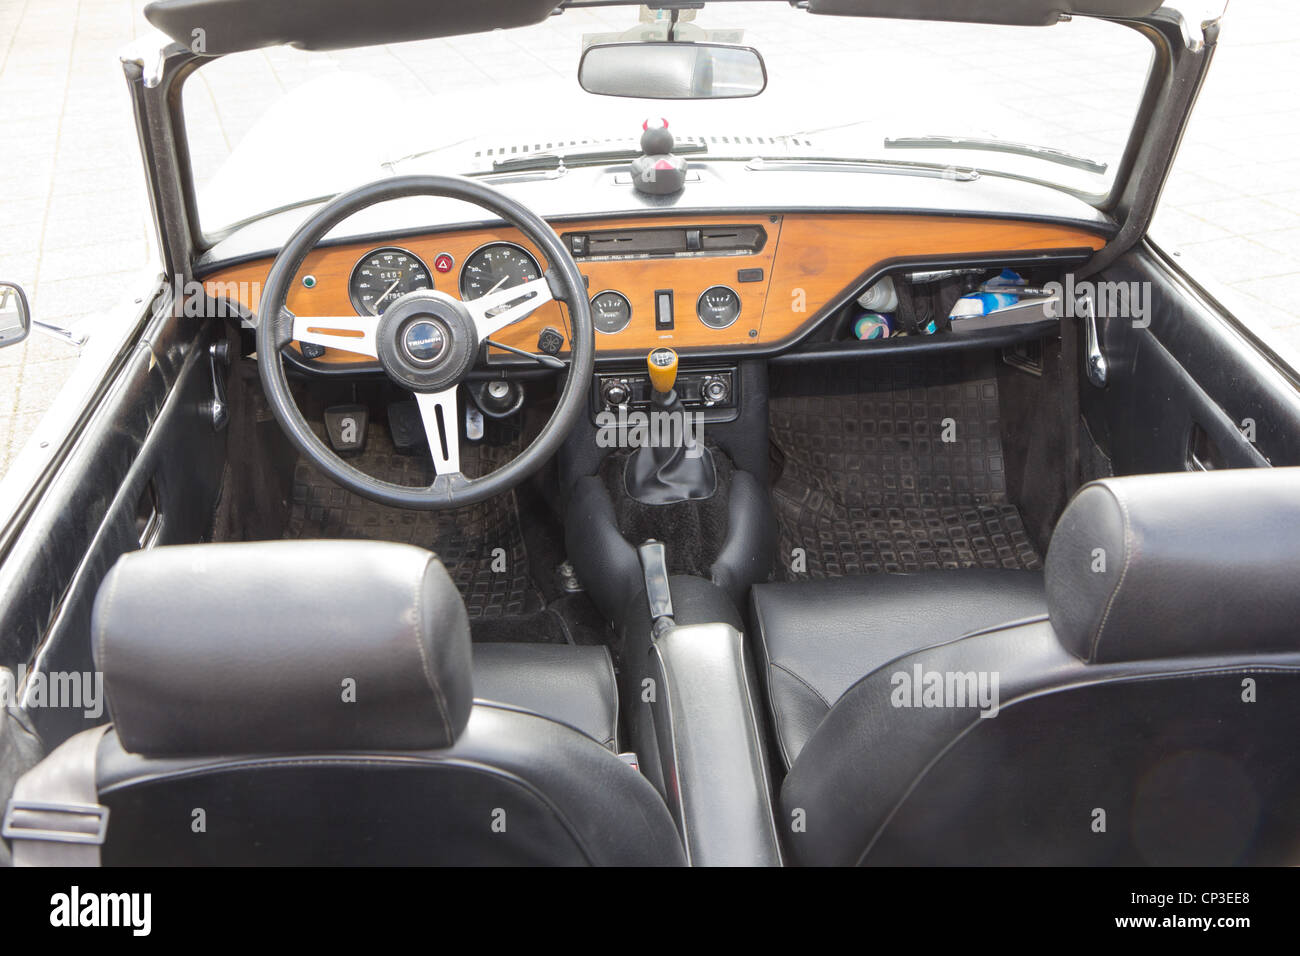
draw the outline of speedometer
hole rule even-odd
[[[408,292],[434,288],[429,268],[414,254],[396,247],[385,247],[373,251],[358,262],[354,268],[349,283],[349,295],[354,308],[360,315],[380,315],[389,304]]]
[[[512,243],[496,242],[481,247],[471,254],[466,261],[460,275],[460,291],[462,299],[468,301],[480,298],[490,293],[540,278],[541,270],[537,260],[523,248]]]

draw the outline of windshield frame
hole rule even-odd
[[[1149,129],[1159,121],[1155,111],[1172,73],[1173,57],[1169,49],[1167,32],[1148,22],[1154,18],[1133,19],[1089,17],[1135,30],[1146,39],[1154,50],[1137,101],[1132,122],[1108,189],[1103,192],[1091,192],[1065,184],[985,167],[978,163],[979,150],[967,150],[972,161],[962,164],[986,176],[1034,182],[1070,195],[1109,215],[1122,211],[1125,196],[1130,194],[1138,159]],[[199,212],[198,189],[188,151],[188,130],[185,124],[182,92],[184,84],[197,70],[230,54],[216,56],[197,54],[177,44],[170,44],[168,60],[175,60],[166,71],[172,74],[167,96],[173,132],[171,145],[175,149],[180,190],[183,196],[190,242],[195,258],[248,225],[288,209],[310,206],[326,200],[314,197],[296,200],[213,230],[205,230]],[[920,161],[927,150],[899,150],[900,160],[905,153]],[[706,156],[701,159],[710,162],[729,162],[731,157]],[[600,5],[625,5],[622,0],[605,0]],[[562,5],[555,15],[562,16],[565,9]],[[1160,171],[1161,181],[1167,170]]]

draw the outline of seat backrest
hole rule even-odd
[[[1111,479],[1082,488],[1059,521],[1047,558],[1048,619],[983,631],[897,659],[863,678],[841,698],[801,752],[782,787],[781,802],[789,857],[805,864],[1300,864],[1300,747],[1300,590],[1294,583],[1300,562],[1300,469],[1261,470]]]
[[[124,556],[103,582],[94,615],[94,643],[114,727],[100,743],[96,777],[101,801],[111,811],[103,858],[106,864],[679,864],[685,860],[672,818],[653,787],[631,767],[583,734],[530,712],[473,701],[468,621],[460,598],[437,557],[419,548],[379,542],[287,541],[160,548]]]

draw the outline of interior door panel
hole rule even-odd
[[[212,428],[209,408],[213,386],[207,346],[222,331],[219,322],[169,319],[154,323],[158,333],[139,345],[118,377],[120,384],[88,424],[82,438],[44,494],[0,569],[0,662],[63,672],[91,672],[90,617],[98,585],[121,554],[148,545],[199,541],[208,535],[225,457],[225,434]],[[106,713],[88,721],[81,708],[35,707],[29,713],[48,747],[89,725],[107,719]]]
[[[1136,328],[1130,319],[1103,319],[1100,333],[1110,372],[1104,390],[1083,381],[1082,406],[1091,432],[1120,475],[1224,467],[1262,467],[1300,464],[1300,394],[1291,380],[1163,261],[1159,252],[1144,244],[1092,279],[1096,281],[1151,283],[1149,328]]]

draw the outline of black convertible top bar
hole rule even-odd
[[[813,14],[996,24],[1042,26],[1054,24],[1064,15],[1130,19],[1147,16],[1160,7],[1162,0],[810,0],[808,7]]]
[[[177,42],[200,54],[218,55],[284,44],[310,50],[340,49],[474,33],[534,24],[548,18],[560,0],[317,0],[310,4],[288,0],[155,0],[146,5],[144,13],[150,23]]]
[[[562,0],[317,0],[309,5],[293,0],[154,0],[145,6],[146,19],[170,38],[197,53],[213,56],[283,44],[310,50],[328,50],[484,32],[539,23],[566,3]],[[807,0],[807,8],[813,14],[1022,25],[1049,25],[1068,15],[1138,19],[1159,8],[1162,0]],[[680,7],[701,5],[665,0],[650,6]],[[628,0],[604,0],[600,5],[632,2]]]

